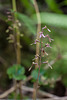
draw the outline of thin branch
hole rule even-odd
[[[38,95],[42,97],[46,100],[67,100],[67,96],[63,97],[59,97],[55,95],[49,93],[39,90],[38,91]],[[0,99],[7,97],[8,95],[14,91],[15,91],[16,87],[15,89],[15,86],[12,87],[8,90],[2,94],[0,95]],[[23,91],[29,92],[33,92],[34,90],[34,89],[26,86],[22,86]],[[19,84],[17,84],[17,88],[19,88]],[[48,99],[45,98],[46,96],[47,98]],[[41,100],[43,99],[38,99]]]
[[[58,97],[52,94],[39,90],[38,89],[38,93],[37,94],[42,97],[46,97],[53,98],[58,98]],[[25,91],[32,92],[34,91],[34,89],[26,86],[23,86],[23,90]]]
[[[0,99],[3,98],[7,97],[8,95],[14,91],[15,91],[16,87],[15,89],[15,86],[12,87],[8,90],[6,91],[2,94],[0,94]],[[58,97],[54,95],[46,92],[44,92],[40,90],[38,90],[38,93],[40,96],[51,97],[49,98]],[[34,89],[26,86],[22,86],[22,90],[28,92],[33,92],[34,90]],[[17,84],[17,88],[19,88],[20,84]]]
[[[3,98],[7,97],[9,94],[16,90],[16,87],[19,88],[19,84],[18,83],[15,87],[15,85],[8,90],[6,91],[2,94],[0,94],[0,99]],[[31,80],[32,77],[31,76],[27,76],[29,77],[24,81],[21,83],[24,84],[28,81]]]
[[[15,91],[16,87],[15,89],[15,86],[12,87],[8,90],[3,93],[4,94],[0,94],[0,99],[3,98],[7,97],[8,95],[14,91]]]

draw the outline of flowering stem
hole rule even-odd
[[[16,53],[17,57],[17,64],[20,64],[21,62],[21,56],[20,43],[20,32],[18,26],[16,22],[17,21],[17,17],[16,12],[17,12],[16,5],[16,1],[14,0],[12,0],[13,9],[14,15],[15,24],[14,22],[15,29],[14,27],[16,33],[16,37],[17,45]]]
[[[39,40],[39,33],[41,29],[41,22],[40,17],[39,10],[36,0],[34,0],[34,7],[35,9],[38,22],[37,32],[37,36],[36,39]],[[34,86],[33,99],[34,100],[36,100],[36,96],[37,88],[37,81],[36,83],[35,81]],[[40,43],[38,42],[36,42],[36,56],[40,55],[39,54],[39,47]],[[38,65],[39,62],[39,59],[38,57],[35,61]],[[37,64],[36,66],[35,64],[35,68],[38,68]]]
[[[16,0],[12,0],[13,9],[14,17],[14,23],[13,28],[16,34],[16,52],[17,64],[21,64],[21,56],[20,43],[20,33],[19,28],[17,24],[17,17],[16,13],[17,11],[16,4]],[[21,91],[21,85],[20,86],[20,90],[21,100],[22,98],[22,91],[21,93],[22,89]],[[16,83],[17,85],[17,80]],[[21,81],[19,82],[21,83]],[[17,71],[17,68],[16,69]]]
[[[35,100],[36,100],[37,93],[38,85],[39,77],[40,73],[41,63],[42,53],[40,50],[40,54],[39,65],[38,75],[35,85],[34,83],[35,88],[34,99]],[[43,45],[42,47],[42,41],[43,37],[41,37],[41,50],[42,50]]]
[[[34,6],[36,13],[38,23],[37,30],[37,35],[36,39],[39,40],[39,33],[41,29],[41,23],[39,10],[36,0],[34,0]],[[37,42],[36,45],[36,56],[39,55],[39,42]],[[40,62],[38,60],[40,59],[36,59],[36,63]],[[37,65],[36,67],[38,67]]]

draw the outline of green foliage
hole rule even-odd
[[[27,77],[23,74],[25,74],[25,70],[24,67],[23,67],[20,65],[15,65],[11,66],[9,69],[8,67],[7,73],[10,79],[12,79],[12,78],[16,80],[23,80]]]
[[[53,69],[51,70],[50,68],[44,72],[41,73],[41,70],[40,73],[39,79],[40,81],[40,76],[44,75],[43,76],[47,78],[46,79],[50,78],[48,79],[54,78],[55,80],[59,77],[62,77],[62,81],[65,85],[66,87],[67,85],[67,57],[67,30],[65,30],[65,28],[67,29],[67,15],[62,14],[61,15],[62,11],[59,8],[60,6],[67,5],[67,0],[63,0],[63,2],[60,2],[58,6],[57,2],[56,4],[56,0],[43,0],[46,1],[46,2],[49,7],[48,9],[46,6],[46,8],[49,12],[50,11],[56,12],[54,13],[41,12],[40,14],[41,18],[41,24],[46,24],[52,26],[53,35],[54,41],[52,47],[52,51],[50,53],[50,57],[52,60],[56,58],[57,54],[60,52],[63,59],[59,60],[53,65],[52,64]],[[17,14],[17,15],[21,23],[23,23],[26,27],[24,31],[27,32],[25,31],[29,30],[31,34],[32,33],[34,34],[33,37],[33,39],[36,32],[35,24],[37,24],[37,19],[36,15],[37,14],[33,15],[34,20],[30,19],[32,18],[28,16],[30,15],[31,16],[33,12],[34,6],[31,5],[30,2],[33,4],[33,0],[27,1],[29,0],[19,0],[23,3],[21,4],[26,8],[26,12],[24,8],[24,13],[26,14],[18,13]],[[7,70],[7,74],[8,74],[10,79],[22,80],[25,79],[25,74],[24,76],[25,71],[24,67],[16,65],[14,65]],[[9,63],[8,67],[10,65],[11,61],[13,61],[15,56],[11,57],[13,55],[9,53],[10,52],[6,53],[6,50],[7,52],[9,47],[12,51],[12,45],[10,48],[10,46],[8,47],[4,50],[3,48],[1,53],[0,51],[2,57],[6,59],[7,63]],[[24,64],[27,68],[28,67],[32,64],[30,62],[32,58],[30,55],[32,54],[28,52],[29,56],[27,58],[27,54],[22,53],[24,59],[22,60],[23,66]],[[26,36],[23,37],[23,40],[26,41],[22,43],[24,43],[23,49],[26,44],[29,48],[30,47],[29,45],[31,41],[30,42],[29,38],[27,33]],[[37,70],[33,70],[31,74],[33,78],[33,81],[36,81],[38,74],[38,70],[36,69]],[[7,18],[3,13],[0,13],[1,18],[5,23]],[[4,33],[3,30],[7,27],[2,23],[0,26],[0,31]],[[3,40],[3,43],[5,41],[4,37],[5,38],[3,34],[0,37],[1,39],[2,41],[1,40],[0,42],[1,42],[0,46],[1,44],[4,46],[4,43],[3,45],[2,42]],[[19,8],[17,9],[20,10],[21,8],[21,7],[19,7],[20,6],[19,3],[17,3],[18,5]],[[44,9],[45,7],[43,6],[41,9],[38,10],[42,11],[42,8]],[[12,24],[8,22],[7,22],[10,26]],[[41,5],[40,3],[39,3],[39,9]],[[34,52],[34,49],[30,49],[31,51],[33,50]],[[22,12],[23,12],[23,8],[22,6]],[[55,14],[55,13],[59,13],[61,14]],[[11,58],[9,59],[9,54]],[[1,82],[1,84],[5,84],[3,83]],[[19,28],[22,29],[22,28],[23,27]],[[31,35],[32,34],[28,35],[31,36]],[[1,37],[3,36],[3,39]],[[59,47],[59,49],[56,48]],[[6,69],[3,67],[2,67],[2,68]],[[42,71],[44,71],[43,68]],[[16,1],[19,2],[18,0]],[[41,2],[39,1],[37,2]],[[2,10],[1,12],[3,12]],[[54,28],[54,32],[53,30]],[[10,62],[8,61],[10,60]],[[4,70],[3,72],[5,72]],[[4,77],[3,75],[2,77]],[[3,7],[4,9],[4,6]],[[49,61],[49,58],[48,59]],[[1,71],[2,73],[2,70]]]
[[[29,13],[33,12],[33,7],[30,3],[30,1],[26,0],[20,0],[22,4],[23,6],[24,4],[24,8],[25,7],[27,12]]]
[[[35,21],[34,21],[26,15],[19,13],[17,13],[17,15],[19,19],[23,24],[24,21],[24,23],[32,34],[35,34],[36,33],[36,29],[34,25],[35,25]]]
[[[66,78],[67,74],[65,74],[62,80],[63,84],[67,87],[67,76]]]
[[[13,92],[8,96],[8,100],[11,99],[9,100],[13,100],[14,97],[15,99],[15,95],[16,93],[14,92]],[[21,98],[20,94],[18,93],[17,93],[16,98],[18,100],[22,99]],[[23,99],[28,99],[28,97],[27,96],[23,96]]]
[[[54,1],[56,0],[45,0],[51,10],[57,13],[61,13],[63,12],[59,9],[59,5]]]
[[[67,5],[67,0],[62,1],[59,5],[60,7],[66,5]]]
[[[61,78],[61,79],[65,86],[67,87],[67,78],[66,80],[67,72],[67,60],[64,60],[62,57],[62,59],[57,61],[53,66],[53,67],[52,71],[51,69],[46,70],[46,72],[44,78],[46,75],[47,79],[50,78],[48,79],[54,78],[54,80],[57,80],[60,76]]]
[[[34,4],[34,1],[32,0],[29,1],[33,4]]]
[[[58,27],[67,28],[67,15],[59,14],[48,13],[44,12],[45,13],[41,12],[40,14],[41,18],[41,23],[44,24],[44,23],[50,25]],[[33,17],[37,25],[37,20],[36,15],[31,16]]]
[[[64,0],[64,4],[67,5],[67,0]]]
[[[38,68],[34,70],[33,70],[31,74],[31,75],[33,78],[34,83],[37,79],[38,77],[38,74],[39,68]],[[40,77],[45,74],[45,71],[42,67],[40,70],[39,79],[39,83],[40,81]]]

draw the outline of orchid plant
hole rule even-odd
[[[37,65],[37,69],[34,70],[37,70],[38,68],[38,75],[36,77],[37,79],[35,80],[39,80],[40,75],[40,71],[42,64],[48,64],[48,65],[52,70],[52,67],[49,63],[48,61],[42,61],[42,57],[45,58],[43,57],[48,56],[48,53],[46,52],[46,48],[52,48],[50,45],[50,43],[54,40],[50,38],[49,34],[44,35],[46,34],[44,34],[44,30],[47,30],[50,34],[51,30],[46,27],[48,26],[45,26],[43,27],[41,32],[39,32],[40,36],[39,34],[39,40],[37,39],[33,42],[35,43],[30,44],[32,45],[35,44],[35,46],[38,42],[40,45],[39,55],[35,55],[35,59],[34,57],[31,67],[29,68],[29,72],[35,64],[36,67]],[[48,39],[49,43],[45,43],[44,45],[44,39],[48,38],[46,39]],[[35,73],[36,72],[32,71],[32,74],[31,74],[34,79],[35,77]],[[36,59],[39,59],[39,62],[37,63],[36,64]]]

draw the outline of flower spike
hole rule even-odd
[[[41,37],[45,38],[44,34],[42,33],[44,32],[39,32],[40,34],[40,39]]]

